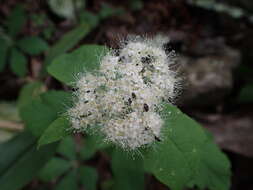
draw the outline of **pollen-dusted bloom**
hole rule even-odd
[[[150,145],[156,140],[161,140],[161,129],[163,126],[163,121],[157,111],[163,101],[173,100],[178,80],[174,72],[170,70],[170,65],[174,63],[171,55],[167,55],[162,45],[168,41],[160,36],[150,39],[138,37],[124,41],[121,46],[120,50],[116,53],[112,51],[105,56],[101,58],[100,69],[93,73],[84,73],[80,79],[76,82],[76,90],[74,94],[75,98],[75,105],[67,111],[73,128],[78,131],[94,129],[105,136],[105,140],[120,146],[123,148],[132,150],[145,145]]]

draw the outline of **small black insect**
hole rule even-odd
[[[136,99],[136,94],[134,93],[132,93],[132,98],[135,99]]]
[[[156,136],[154,136],[155,140],[159,142],[161,142],[161,139]]]
[[[120,55],[120,51],[118,50],[114,50],[115,56],[119,56]]]
[[[87,114],[80,115],[80,118],[84,118],[89,116],[93,114],[89,111],[88,112]]]
[[[155,140],[159,142],[161,142],[161,139],[155,135],[154,136]],[[147,131],[151,129],[148,127],[143,128],[146,130],[144,131]]]
[[[123,62],[125,59],[124,55],[123,57],[122,55],[119,59],[119,62]]]
[[[132,100],[130,97],[128,100],[129,106],[130,104],[131,106]]]
[[[150,64],[152,61],[152,59],[149,54],[148,56],[144,57],[141,58],[141,62],[144,64]]]
[[[149,110],[149,106],[145,103],[143,106],[145,112],[148,112]]]

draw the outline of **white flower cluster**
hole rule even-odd
[[[166,41],[161,42],[158,38],[151,39],[135,38],[135,39],[124,41],[121,48],[117,53],[112,51],[102,58],[99,71],[92,73],[86,73],[78,80],[76,85],[77,89],[75,93],[76,99],[76,104],[68,112],[72,125],[75,130],[85,130],[92,129],[95,125],[97,130],[105,136],[105,140],[112,142],[126,149],[135,149],[144,145],[148,145],[156,140],[161,141],[161,129],[163,125],[163,121],[157,111],[162,101],[172,100],[175,95],[175,88],[177,83],[177,79],[174,72],[169,69],[169,65],[173,63],[169,54],[167,56],[162,46]]]

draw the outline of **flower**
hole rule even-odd
[[[93,129],[105,136],[105,141],[111,142],[125,149],[129,149],[133,150],[146,145],[151,145],[155,140],[161,141],[161,130],[163,126],[163,120],[157,111],[163,101],[173,100],[176,94],[178,80],[174,71],[170,70],[170,65],[174,63],[170,55],[167,55],[163,47],[164,42],[168,39],[159,36],[151,39],[137,37],[127,40],[122,43],[121,48],[118,53],[111,51],[101,59],[99,71],[91,73],[83,73],[76,83],[77,90],[74,93],[75,105],[67,111],[73,128],[78,131],[88,130]]]

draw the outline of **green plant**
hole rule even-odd
[[[122,13],[124,11],[121,9],[115,9],[111,7],[106,4],[102,4],[102,6],[100,10],[97,14],[94,14],[86,10],[82,11],[81,10],[77,13],[78,15],[78,23],[76,27],[63,35],[53,46],[49,48],[47,58],[46,56],[45,62],[43,66],[43,71],[45,74],[46,70],[46,67],[50,65],[53,59],[71,49],[79,43],[81,39],[82,39],[87,35],[95,28],[105,19],[112,16],[117,15]]]
[[[18,4],[12,11],[8,17],[5,24],[5,28],[0,28],[0,56],[1,54],[0,63],[0,71],[4,71],[3,70],[5,66],[8,62],[11,70],[18,76],[23,77],[27,74],[27,66],[28,62],[27,58],[25,54],[32,55],[38,55],[48,49],[48,45],[46,41],[39,37],[35,36],[28,36],[21,38],[18,35],[22,30],[23,27],[26,22],[26,14],[24,8]]]
[[[229,189],[231,172],[229,162],[227,158],[213,142],[212,136],[195,121],[183,113],[176,107],[170,104],[165,104],[161,111],[164,121],[163,138],[159,140],[154,141],[152,146],[145,146],[140,148],[137,152],[141,152],[142,157],[137,154],[132,156],[118,149],[113,148],[109,151],[105,151],[102,146],[95,146],[103,144],[103,137],[91,136],[97,143],[90,141],[90,145],[84,148],[84,155],[90,158],[97,150],[104,151],[112,157],[111,165],[113,174],[112,188],[117,189],[144,189],[144,174],[147,173],[154,175],[160,181],[168,186],[173,190],[180,190],[187,186],[190,187],[196,186],[200,189],[207,188],[211,190],[225,190]],[[73,100],[70,93],[61,91],[48,91],[40,95],[38,99],[33,100],[22,108],[21,115],[27,126],[30,131],[39,138],[38,144],[39,150],[48,144],[61,140],[63,144],[70,139],[71,129],[71,124],[66,114],[64,114],[73,104]],[[68,85],[72,85],[76,76],[84,71],[92,72],[95,69],[99,69],[100,59],[98,55],[105,54],[106,47],[94,45],[85,45],[70,53],[62,55],[54,59],[53,63],[48,67],[48,71],[52,76]],[[58,176],[69,169],[69,162],[65,162],[66,168],[61,168],[56,172],[53,168],[63,161],[56,161],[61,158],[53,158],[41,172],[40,176],[45,179]],[[68,153],[73,151],[73,147],[67,149],[68,154],[62,153],[70,159],[77,157],[72,153]],[[76,180],[71,171],[70,176],[66,182],[71,179]],[[49,168],[51,162],[58,162]],[[80,173],[80,178],[84,174]],[[70,145],[65,145],[64,148]]]
[[[72,137],[66,137],[60,144],[56,152],[62,157],[53,157],[45,166],[39,173],[39,179],[44,182],[48,182],[57,180],[58,181],[54,189],[61,190],[78,189],[79,184],[82,184],[83,187],[88,190],[96,190],[96,186],[98,178],[97,172],[95,168],[82,164],[83,158],[76,150],[76,144]]]
[[[54,23],[51,21],[45,13],[34,13],[30,15],[30,19],[32,22],[34,27],[35,27],[41,30],[39,33],[42,36],[46,39],[49,40],[53,35],[56,30]]]

